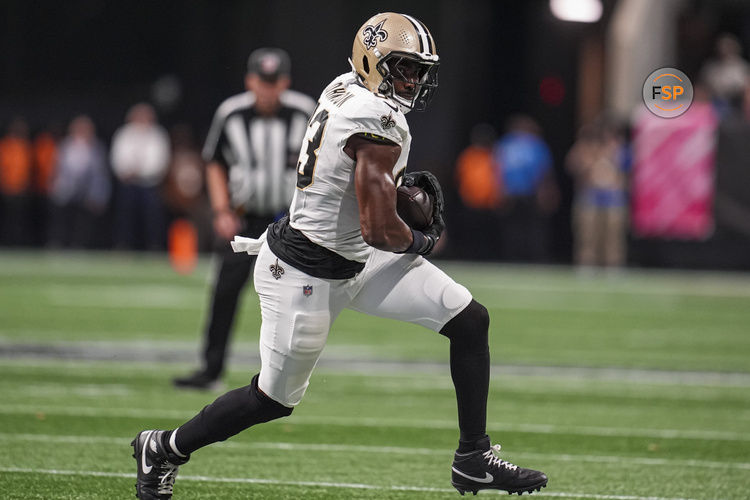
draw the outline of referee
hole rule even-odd
[[[226,100],[217,109],[203,149],[203,159],[207,163],[206,178],[221,263],[214,281],[208,321],[204,333],[203,368],[189,375],[173,380],[176,387],[202,389],[219,389],[224,368],[227,344],[231,333],[240,294],[248,280],[255,260],[244,253],[233,254],[229,242],[235,235],[258,237],[270,223],[284,215],[290,204],[296,180],[296,165],[304,134],[315,103],[310,97],[289,89],[291,64],[287,52],[277,48],[263,48],[253,51],[249,58],[245,84],[247,91]]]

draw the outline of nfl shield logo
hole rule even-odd
[[[305,285],[301,288],[303,288],[303,293],[305,297],[307,297],[311,296],[313,292],[313,288],[312,285]]]

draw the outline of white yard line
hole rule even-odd
[[[576,283],[570,285],[526,284],[500,281],[496,283],[471,283],[469,287],[477,293],[485,291],[483,302],[496,309],[593,312],[673,311],[679,310],[679,297],[750,298],[750,288],[727,289],[717,285],[701,288],[657,288],[627,285],[615,287],[581,286]],[[42,297],[51,305],[61,307],[92,308],[140,308],[191,309],[205,300],[206,291],[198,287],[189,288],[166,285],[130,285],[119,287],[108,285],[77,285],[75,289],[50,284],[44,288]],[[630,297],[627,302],[612,303],[612,294]]]
[[[34,395],[34,397],[50,397],[73,396],[93,398],[108,397],[123,397],[132,395],[133,391],[130,386],[122,384],[75,384],[43,383],[20,383],[0,381],[0,387],[4,396]]]
[[[566,434],[611,437],[639,437],[665,439],[690,439],[705,440],[750,441],[750,434],[746,433],[719,431],[664,429],[581,426],[552,425],[548,424],[513,424],[491,423],[486,427],[490,431],[522,432],[542,434]],[[300,416],[296,418],[302,423],[352,426],[375,427],[405,427],[443,429],[455,429],[457,424],[451,420],[414,420],[391,418],[365,418]]]
[[[719,281],[693,283],[690,287],[677,285],[667,285],[656,280],[653,285],[646,285],[623,281],[622,283],[609,284],[593,281],[589,284],[573,281],[563,284],[510,282],[499,278],[496,282],[471,282],[472,289],[481,289],[512,293],[524,292],[533,293],[549,293],[564,296],[571,294],[589,294],[598,295],[602,294],[633,295],[640,297],[644,295],[672,297],[705,297],[728,298],[750,298],[750,286],[746,283],[735,283],[731,282],[723,283]]]
[[[450,454],[450,450],[425,448],[314,443],[262,442],[239,442],[229,441],[216,444],[217,447],[253,450],[306,451],[313,451],[339,453],[365,453],[369,454],[445,456]],[[562,462],[606,463],[674,467],[689,467],[750,470],[750,463],[639,457],[596,455],[513,452],[509,454],[514,458]],[[120,437],[85,435],[28,434],[21,433],[0,433],[0,441],[11,442],[28,442],[82,444],[86,445],[99,444],[126,445],[133,437]]]
[[[456,494],[454,489],[399,485],[375,485],[360,483],[347,483],[308,481],[297,481],[255,478],[241,478],[180,475],[177,480],[184,481],[250,484],[331,488],[385,491],[398,491],[444,493]],[[135,473],[127,473],[92,471],[87,471],[6,467],[0,467],[0,472],[52,475],[101,477],[110,478],[135,478]],[[597,494],[547,491],[533,493],[535,497],[571,498],[601,500],[695,500],[682,497],[670,497]]]
[[[541,434],[564,434],[609,437],[627,437],[661,439],[713,440],[717,441],[750,441],[750,433],[723,431],[684,429],[663,429],[639,428],[583,426],[540,424],[524,424],[492,423],[487,426],[489,431],[518,432]],[[163,418],[186,419],[194,416],[195,410],[181,410],[133,408],[107,408],[72,406],[5,404],[0,407],[0,414],[46,414],[72,416],[82,416],[149,419]],[[393,427],[431,429],[457,429],[457,423],[452,420],[435,420],[413,419],[324,416],[300,416],[294,415],[283,421],[288,424],[386,428]]]
[[[0,357],[0,367],[41,368],[59,366],[96,376],[114,371],[121,373],[140,372],[144,370],[165,371],[170,369],[178,358],[188,363],[198,357],[195,341],[175,340],[163,341],[146,339],[121,341],[109,340],[41,341],[37,339],[27,343],[19,340],[3,337],[8,333],[0,328],[0,355],[5,349],[9,358]],[[626,384],[671,385],[717,387],[750,387],[750,373],[645,369],[636,368],[516,365],[495,365],[491,367],[493,376],[544,377],[554,379],[551,383],[558,384],[566,380],[609,382]],[[352,373],[381,377],[402,378],[408,374],[430,374],[423,387],[440,388],[435,382],[434,374],[443,374],[448,388],[452,387],[449,377],[448,362],[430,361],[395,361],[378,359],[376,352],[369,356],[359,347],[332,344],[328,346],[319,363],[317,373],[346,376]],[[232,360],[235,364],[259,364],[256,340],[235,342]],[[121,335],[159,338],[159,333],[128,332]],[[43,332],[51,338],[65,338],[66,331]],[[29,337],[35,337],[40,332],[29,330]],[[103,361],[108,361],[106,370],[102,370]],[[665,395],[671,399],[681,399],[674,395]],[[400,386],[412,390],[408,383]],[[339,332],[343,338],[347,332]],[[116,363],[108,363],[116,357]],[[124,364],[131,360],[134,364]]]
[[[55,285],[49,285],[43,289],[43,296],[50,305],[61,307],[92,308],[136,308],[190,310],[194,308],[197,301],[202,300],[204,292],[188,290],[176,286],[158,285],[78,285],[74,288]]]

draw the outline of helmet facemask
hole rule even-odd
[[[433,97],[438,85],[438,73],[439,61],[426,61],[414,54],[393,51],[378,61],[376,68],[382,76],[383,80],[378,89],[379,93],[390,97],[407,111],[412,110],[423,111]]]

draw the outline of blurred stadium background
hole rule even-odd
[[[516,2],[473,1],[463,6],[451,1],[380,4],[376,7],[356,2],[225,2],[219,7],[210,2],[140,2],[125,4],[84,0],[63,3],[7,1],[0,6],[4,26],[1,36],[0,127],[4,134],[15,117],[26,118],[32,136],[46,130],[61,137],[74,115],[89,114],[106,146],[134,103],[145,101],[155,104],[160,122],[169,130],[182,123],[191,128],[196,146],[201,146],[216,106],[226,97],[240,91],[247,54],[259,46],[281,46],[291,53],[293,87],[315,97],[332,76],[346,71],[353,30],[375,10],[409,9],[424,20],[434,33],[442,58],[439,95],[428,112],[409,116],[414,137],[411,167],[435,170],[447,188],[455,187],[455,167],[459,153],[468,146],[472,126],[486,122],[501,134],[509,117],[522,112],[537,121],[554,160],[554,178],[561,194],[560,203],[546,219],[548,237],[541,260],[571,263],[573,251],[571,220],[575,181],[564,162],[580,128],[605,113],[614,116],[629,140],[634,135],[632,116],[643,108],[639,90],[646,76],[659,66],[674,66],[685,71],[697,85],[703,70],[715,56],[715,44],[722,33],[734,34],[746,54],[750,38],[748,3],[734,0],[705,1],[667,0],[654,3],[631,1],[598,1],[567,2],[573,5],[600,7],[600,17],[590,23],[567,21],[555,16],[547,0]],[[743,150],[734,137],[739,124],[733,123],[726,142],[731,149],[712,165],[716,178],[710,198],[717,201],[709,229],[676,238],[667,231],[629,231],[628,260],[632,265],[728,268],[748,268],[747,187]],[[504,259],[496,239],[485,245],[486,235],[462,234],[460,228],[472,212],[466,211],[455,188],[450,223],[458,237],[445,250],[445,258]],[[25,236],[38,246],[48,241],[44,216],[36,213]],[[106,248],[113,243],[107,217],[90,245]]]
[[[134,103],[149,102],[172,137],[192,136],[192,148],[200,148],[218,103],[241,90],[247,57],[254,48],[278,45],[292,55],[292,88],[316,97],[332,77],[347,70],[354,30],[377,11],[412,13],[432,30],[442,60],[439,92],[427,112],[408,115],[413,137],[410,168],[434,170],[448,193],[448,238],[436,261],[489,306],[493,319],[490,430],[515,462],[544,469],[552,477],[546,496],[619,500],[747,499],[750,479],[750,90],[750,3],[740,0],[575,0],[347,2],[173,1],[108,2],[97,0],[58,2],[0,1],[0,140],[26,135],[32,156],[24,167],[0,145],[0,489],[4,498],[118,498],[131,495],[133,469],[127,443],[143,425],[176,426],[215,395],[174,391],[169,380],[195,362],[207,300],[212,235],[203,191],[185,201],[164,181],[164,209],[171,223],[186,218],[198,229],[198,258],[175,242],[170,266],[166,230],[158,248],[118,249],[115,240],[116,179],[108,166],[110,191],[86,219],[83,239],[53,239],[55,151],[74,116],[88,115],[106,149]],[[417,328],[346,313],[337,322],[306,400],[290,420],[243,434],[234,442],[207,449],[177,484],[178,498],[444,498],[454,494],[447,479],[455,416],[444,342]],[[484,149],[492,163],[459,161],[474,137],[502,139],[519,117],[530,120],[552,156],[549,179],[530,194],[531,214],[517,211],[523,200],[504,183],[499,141]],[[593,144],[618,174],[605,188],[622,196],[623,223],[614,234],[599,234],[603,248],[623,240],[621,257],[586,258],[577,213],[591,179],[580,176],[581,151]],[[697,92],[687,114],[668,120],[649,117],[640,96],[645,78],[658,67],[677,67],[689,76]],[[246,294],[227,383],[239,386],[257,366],[258,296]]]

